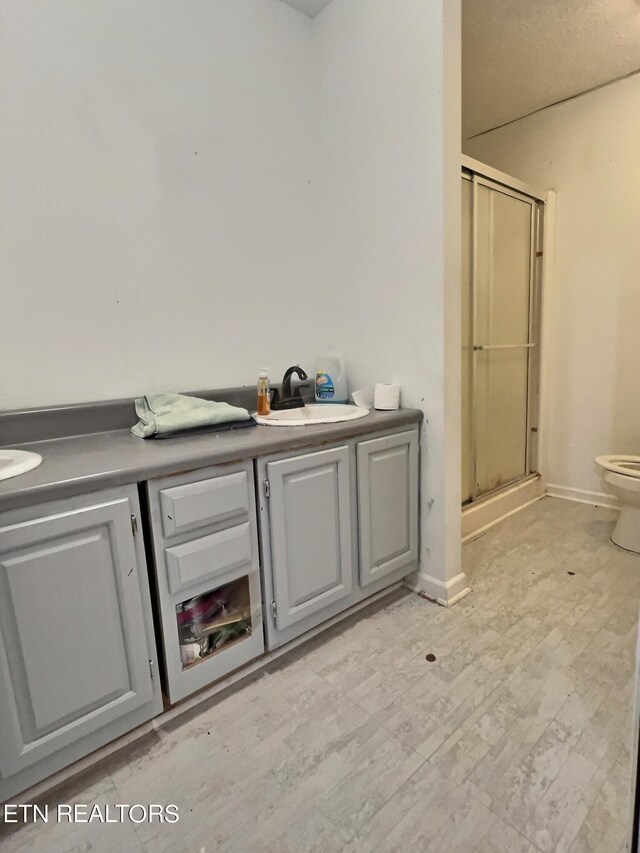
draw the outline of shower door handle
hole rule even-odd
[[[503,350],[507,349],[532,348],[536,347],[536,343],[529,343],[525,344],[497,345],[474,345],[472,350],[477,351],[496,350],[498,349]]]

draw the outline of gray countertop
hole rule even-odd
[[[0,482],[0,511],[7,510],[90,492],[109,487],[140,482],[157,476],[191,470],[217,464],[264,456],[273,453],[309,447],[385,430],[404,427],[421,422],[422,412],[414,409],[402,409],[395,411],[371,411],[367,417],[355,421],[304,427],[269,427],[265,426],[162,440],[146,440],[133,436],[128,428],[10,445],[16,448],[35,451],[44,457],[41,465],[29,472]]]

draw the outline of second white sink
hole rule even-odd
[[[302,426],[338,422],[359,419],[368,415],[370,410],[361,407],[345,404],[310,404],[302,408],[273,411],[267,416],[254,415],[257,422],[262,425],[277,426]]]
[[[38,454],[34,452],[0,448],[0,480],[7,479],[22,474],[38,466],[42,461],[42,457]]]

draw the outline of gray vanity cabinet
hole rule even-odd
[[[155,716],[163,709],[157,677],[153,677],[155,650],[146,567],[140,535],[133,536],[139,513],[136,488],[132,486],[0,515],[0,767],[0,802]]]
[[[244,461],[148,480],[147,489],[155,567],[155,584],[162,642],[167,699],[174,703],[228,675],[261,655],[264,649],[253,461]]]
[[[359,442],[357,446],[357,462],[359,529],[359,578],[361,586],[367,586],[382,578],[416,562],[418,556],[418,433],[414,430]]]
[[[341,445],[268,457],[256,461],[259,501],[266,640],[269,651],[284,645],[403,579],[418,567],[418,429],[414,427],[398,432],[379,433],[365,440],[351,439]]]
[[[273,597],[270,605],[277,629],[285,629],[349,595],[353,587],[352,527],[352,494],[350,478],[350,457],[348,445],[267,463],[266,482],[269,500]]]

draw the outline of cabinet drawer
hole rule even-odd
[[[172,594],[193,585],[251,564],[253,557],[251,529],[249,521],[241,524],[189,542],[166,549],[166,561],[169,589]]]
[[[248,515],[250,505],[248,477],[246,471],[240,471],[235,473],[161,490],[160,497],[163,531],[166,537],[203,526],[213,524]]]

